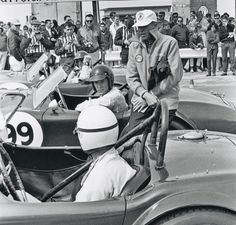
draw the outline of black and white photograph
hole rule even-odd
[[[0,225],[236,225],[236,10],[236,0],[58,0],[0,0]]]

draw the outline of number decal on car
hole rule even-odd
[[[15,143],[20,145],[33,146],[38,147],[42,145],[43,139],[43,132],[41,127],[39,123],[34,117],[27,113],[23,112],[16,112],[7,125],[8,131],[8,137],[7,141]]]

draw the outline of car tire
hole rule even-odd
[[[227,225],[235,225],[236,219],[236,214],[230,211],[222,209],[218,209],[214,208],[205,207],[203,208],[198,208],[184,209],[171,213],[170,215],[163,218],[151,224],[154,225]]]

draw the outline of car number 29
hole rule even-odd
[[[31,146],[38,147],[42,145],[43,139],[43,132],[41,127],[39,123],[34,117],[27,113],[23,112],[16,112],[7,125],[8,131],[8,137],[7,141],[15,143],[21,145]]]

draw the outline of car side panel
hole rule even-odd
[[[100,225],[104,224],[109,225],[122,225],[124,217],[125,207],[125,202],[123,198],[119,198],[121,199],[86,203],[58,203],[60,202],[52,203],[0,203],[0,207],[1,211],[0,216],[0,225],[10,224],[13,225],[75,225]]]
[[[229,195],[221,193],[216,192],[198,191],[191,191],[189,192],[185,192],[171,195],[159,201],[148,209],[141,215],[139,217],[132,225],[136,225],[149,224],[149,222],[156,221],[162,216],[166,215],[174,211],[182,208],[195,207],[205,207],[203,206],[222,208],[234,211],[236,210],[236,203],[234,199]]]

